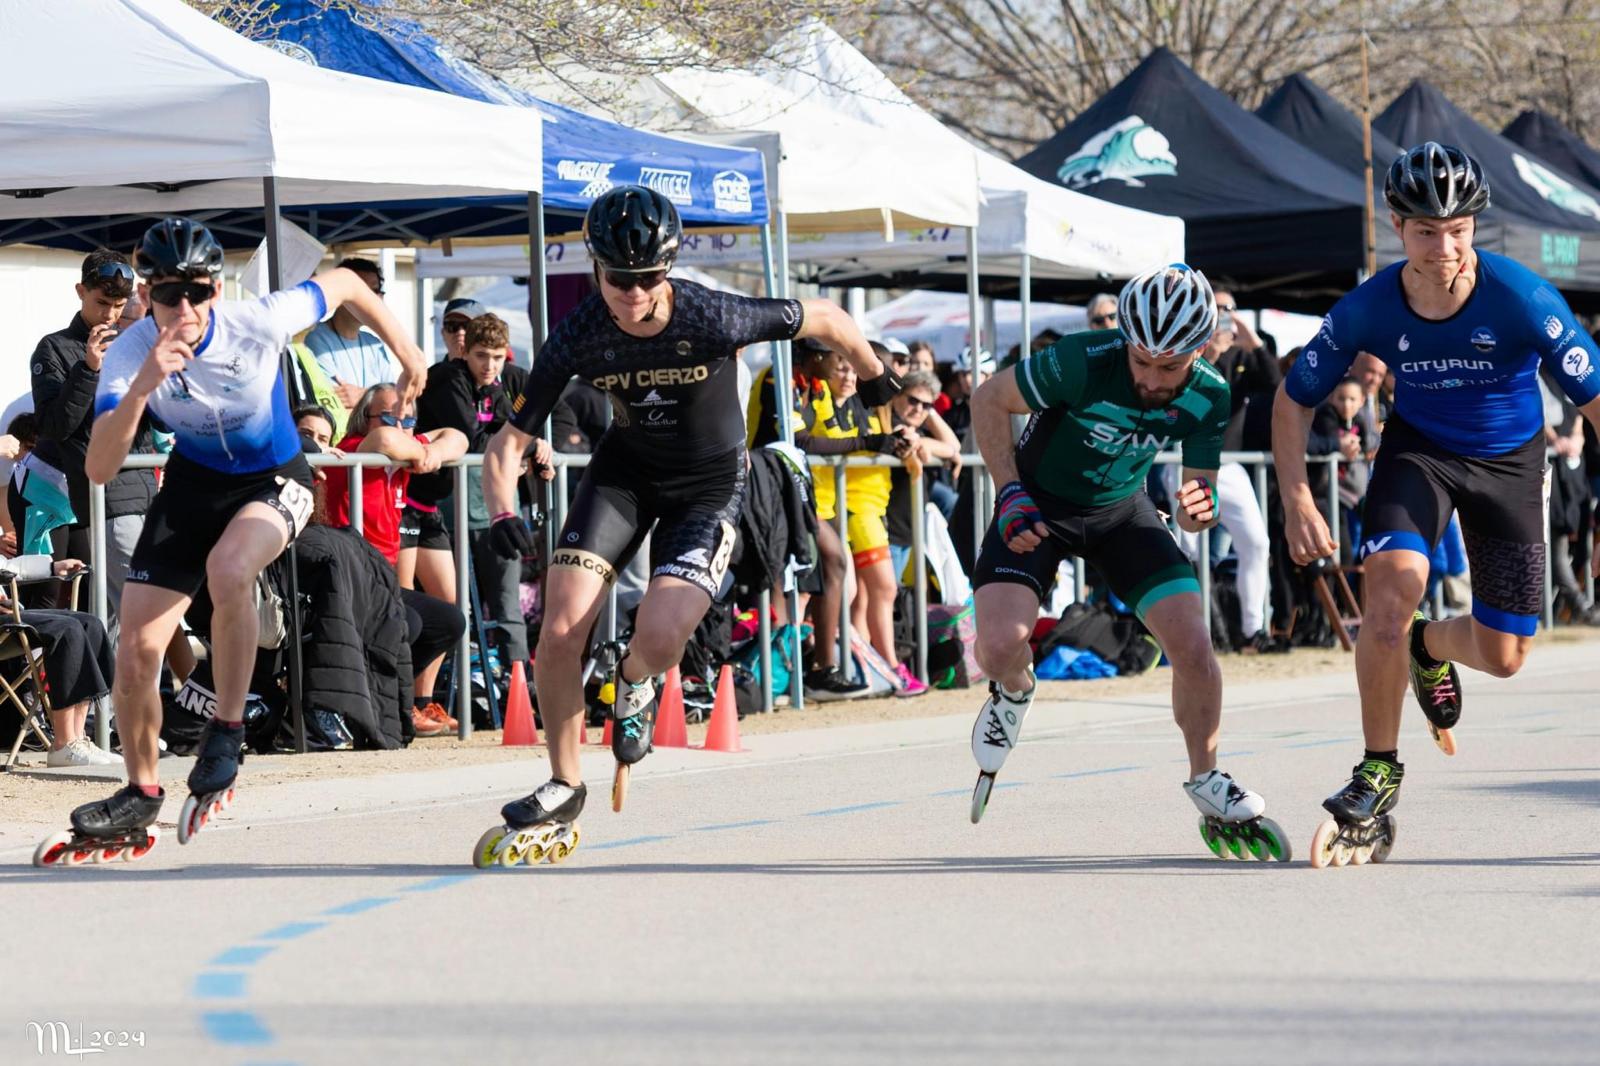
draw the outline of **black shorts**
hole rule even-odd
[[[1458,512],[1471,575],[1473,617],[1488,628],[1515,635],[1533,636],[1542,612],[1547,547],[1548,471],[1542,432],[1506,455],[1484,458],[1464,457],[1438,446],[1396,415],[1386,425],[1365,503],[1360,559],[1381,551],[1408,550],[1430,557],[1454,510]]]
[[[443,512],[437,509],[425,510],[409,503],[402,510],[399,523],[400,544],[402,548],[420,548],[447,552],[452,550],[452,540],[444,522]]]
[[[992,517],[983,541],[972,582],[975,589],[987,584],[1005,582],[1029,586],[1043,603],[1054,583],[1060,561],[1078,555],[1099,571],[1117,597],[1142,618],[1152,605],[1174,594],[1200,591],[1195,571],[1147,494],[1139,490],[1127,499],[1099,506],[1084,506],[1034,497],[1050,533],[1033,552],[1015,553],[1005,544]]]
[[[742,449],[720,462],[701,464],[700,469],[665,477],[644,470],[621,449],[601,447],[587,468],[557,540],[550,566],[590,570],[613,582],[618,569],[630,561],[647,533],[651,540],[650,559],[652,576],[672,576],[692,583],[716,599],[735,546],[746,476],[746,455]]]
[[[154,498],[130,560],[127,582],[157,585],[193,598],[205,581],[208,556],[235,515],[248,504],[262,501],[274,507],[286,523],[290,543],[305,526],[312,512],[312,474],[302,454],[279,467],[249,474],[221,473],[173,454],[166,467],[161,487]]]

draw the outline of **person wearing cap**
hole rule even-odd
[[[472,320],[489,313],[486,307],[478,301],[470,298],[454,298],[447,302],[440,320],[442,336],[445,342],[448,361],[463,359],[467,352],[465,340],[467,328]]]
[[[30,361],[33,400],[38,429],[37,456],[65,473],[74,522],[52,532],[52,554],[57,558],[91,559],[89,520],[90,485],[83,468],[93,421],[95,395],[106,351],[119,332],[118,317],[134,296],[135,273],[126,255],[100,248],[84,258],[76,291],[81,305],[66,328],[41,338]],[[157,488],[153,470],[139,469],[120,471],[105,487],[106,555],[104,562],[109,605],[114,614],[119,608],[130,557]],[[154,450],[148,418],[141,420],[132,446],[135,451]]]
[[[1374,355],[1395,375],[1395,406],[1383,429],[1363,515],[1364,612],[1355,652],[1366,751],[1347,785],[1322,804],[1334,817],[1319,830],[1314,847],[1316,866],[1392,842],[1388,811],[1396,806],[1404,768],[1397,755],[1407,676],[1436,744],[1450,756],[1463,703],[1457,663],[1505,679],[1522,669],[1539,625],[1547,564],[1545,418],[1537,380],[1541,366],[1593,426],[1600,426],[1600,352],[1554,285],[1510,258],[1474,248],[1478,216],[1490,206],[1490,183],[1479,162],[1459,148],[1429,141],[1396,157],[1386,177],[1385,198],[1406,256],[1339,300],[1306,346],[1276,395],[1272,435],[1291,558],[1302,566],[1334,555],[1339,548],[1308,482],[1305,451],[1316,408],[1350,372],[1359,352]],[[1472,577],[1471,615],[1431,621],[1418,609],[1427,586],[1431,555],[1453,511],[1459,514]]]
[[[372,386],[398,380],[402,370],[399,362],[376,334],[364,328],[350,308],[340,306],[327,321],[320,323],[305,336],[304,342],[325,374],[333,380],[336,393],[347,410],[354,410],[363,393]],[[340,261],[337,267],[352,270],[380,300],[384,295],[384,278],[378,265],[369,259],[350,257]]]

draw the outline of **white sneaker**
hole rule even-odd
[[[95,757],[99,750],[89,743],[86,737],[80,737],[61,748],[52,750],[47,754],[47,767],[72,767],[104,764]]]
[[[105,749],[101,749],[86,737],[82,739],[95,765],[112,765],[121,766],[125,763],[122,756]]]
[[[1259,817],[1265,810],[1265,802],[1262,797],[1236,784],[1228,774],[1214,770],[1182,784],[1201,814],[1215,817],[1226,822],[1243,822]]]

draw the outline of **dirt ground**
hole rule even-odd
[[[409,748],[391,751],[356,751],[294,755],[248,756],[251,787],[324,776],[368,776],[412,772],[542,757],[543,748],[503,748],[500,732],[479,730],[465,743],[454,736],[420,739]],[[957,714],[975,714],[984,696],[981,687],[962,690],[933,690],[925,696],[808,704],[804,710],[781,709],[774,713],[747,716],[739,722],[742,736]],[[59,771],[21,769],[0,775],[0,807],[5,823],[53,821],[76,805],[106,795],[107,779],[68,776]],[[1225,687],[1353,670],[1353,656],[1338,650],[1298,649],[1289,654],[1221,657]],[[1084,681],[1044,681],[1041,694],[1051,699],[1115,699],[1169,690],[1171,673],[1163,667],[1140,676]],[[1560,629],[1541,637],[1539,642],[1570,643],[1600,639],[1600,630]],[[20,835],[0,822],[0,847],[20,843]],[[691,746],[702,742],[706,726],[692,723],[688,728]],[[599,743],[600,730],[589,729],[590,743]],[[30,757],[43,765],[40,754]]]

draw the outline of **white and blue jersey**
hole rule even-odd
[[[1482,458],[1508,454],[1540,434],[1544,424],[1537,375],[1542,360],[1575,405],[1581,407],[1600,394],[1600,352],[1553,285],[1513,260],[1494,253],[1478,252],[1477,282],[1465,305],[1447,320],[1424,319],[1412,311],[1403,294],[1400,262],[1382,271],[1342,298],[1325,318],[1316,337],[1306,345],[1285,385],[1288,396],[1306,408],[1319,405],[1347,373],[1358,352],[1368,352],[1383,361],[1395,375],[1395,412],[1434,444],[1461,456]]]
[[[206,333],[194,350],[194,359],[181,371],[170,374],[147,400],[150,411],[175,435],[174,451],[190,461],[224,474],[251,473],[277,468],[300,454],[301,446],[281,378],[280,355],[293,336],[320,321],[327,311],[324,293],[314,281],[249,302],[221,302],[214,305]],[[153,318],[147,317],[118,337],[106,353],[95,400],[96,418],[118,406],[154,346],[159,331]]]

